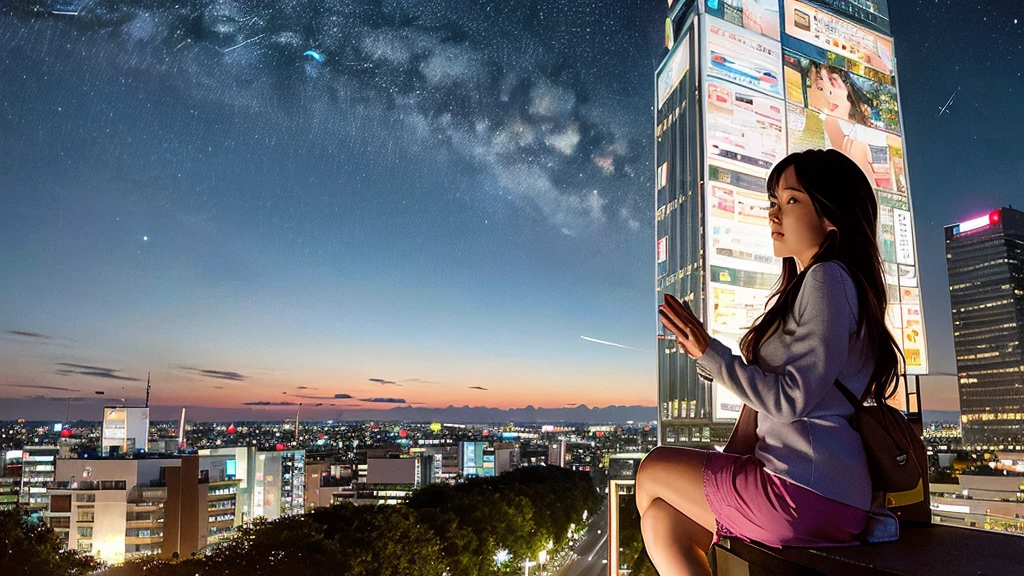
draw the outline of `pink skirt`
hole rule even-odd
[[[702,472],[705,497],[716,519],[717,529],[713,542],[717,543],[721,537],[731,537],[749,541],[754,540],[773,547],[791,546],[804,547],[845,546],[860,544],[855,539],[866,525],[868,513],[855,507],[831,499],[766,471],[762,462],[754,456],[740,456],[713,451],[707,454]]]

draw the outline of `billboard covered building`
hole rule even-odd
[[[713,336],[739,353],[739,339],[764,311],[778,280],[782,262],[774,254],[767,217],[769,206],[765,185],[771,167],[789,153],[815,148],[840,150],[862,168],[877,195],[879,208],[878,239],[889,297],[887,323],[907,358],[907,375],[927,374],[927,357],[912,214],[899,103],[896,62],[885,1],[854,0],[693,0],[671,3],[665,29],[667,53],[655,76],[656,287],[659,303],[666,292],[690,304]],[[659,444],[694,445],[725,442],[742,405],[737,396],[697,372],[696,364],[670,340],[658,340]],[[902,392],[893,402],[909,410],[905,381]]]

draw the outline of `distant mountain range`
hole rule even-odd
[[[635,422],[657,422],[657,408],[653,406],[624,406],[592,407],[582,404],[576,407],[558,408],[536,408],[531,405],[522,408],[504,409],[466,406],[458,407],[450,405],[446,408],[422,408],[410,406],[397,407],[387,410],[345,410],[340,418],[346,420],[397,420],[415,422],[488,423],[497,422],[546,423],[582,423],[595,424]],[[935,411],[925,410],[923,421],[928,422],[959,422],[960,411]]]
[[[301,408],[300,419],[304,421],[322,421],[330,419],[336,421],[391,421],[483,424],[515,422],[520,423],[538,423],[623,424],[630,421],[637,423],[648,423],[657,421],[657,408],[653,406],[630,405],[598,407],[581,405],[555,408],[546,408],[529,405],[523,408],[501,409],[482,406],[450,406],[443,408],[430,408],[407,405],[384,409],[357,408],[345,409]],[[251,409],[188,406],[186,418],[190,421],[213,422],[248,421],[257,420],[276,421],[295,419],[296,406]],[[21,399],[5,399],[0,408],[0,420],[22,418],[32,421],[53,422],[63,419],[66,409],[55,402],[44,405],[30,405],[33,401]],[[103,405],[116,405],[112,399],[87,399],[72,408],[71,420],[96,421],[101,417]],[[155,406],[151,408],[151,421],[178,420],[182,406]],[[936,410],[925,410],[924,422],[959,422],[960,411]]]
[[[371,410],[349,409],[343,411],[338,418],[344,420],[393,420],[414,422],[489,423],[514,422],[519,423],[553,423],[618,424],[628,422],[645,423],[654,422],[658,419],[656,406],[624,406],[592,407],[582,404],[574,407],[550,408],[539,408],[529,405],[523,408],[503,409],[484,407],[456,406],[450,405],[445,408],[426,408],[410,406],[403,406],[385,410]]]

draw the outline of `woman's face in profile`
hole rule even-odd
[[[811,81],[807,96],[809,106],[830,115],[845,119],[850,118],[851,104],[848,98],[848,88],[839,73],[830,71],[828,66],[814,66],[810,69]]]
[[[827,229],[833,226],[823,217],[818,215],[812,203],[811,197],[803,190],[796,177],[794,168],[791,166],[783,172],[774,196],[770,195],[769,219],[775,256],[780,258],[790,256],[796,258],[801,267],[806,267],[825,237]]]

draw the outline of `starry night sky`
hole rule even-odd
[[[129,8],[111,0],[90,0],[78,16],[33,16],[28,8],[0,8],[0,398],[0,418],[62,418],[68,396],[76,398],[70,416],[99,418],[93,407],[121,396],[139,401],[151,370],[154,406],[215,406],[231,417],[270,416],[292,403],[318,403],[325,418],[345,409],[402,405],[511,407],[656,403],[653,152],[653,73],[663,54],[664,1],[414,1],[136,2]],[[890,1],[933,373],[955,373],[941,226],[1014,202],[1024,208],[1024,165],[1017,159],[1024,98],[1024,4]],[[950,377],[922,391],[926,409],[957,409],[955,382]],[[959,86],[950,114],[936,113]],[[595,343],[580,336],[622,344],[636,350]]]

